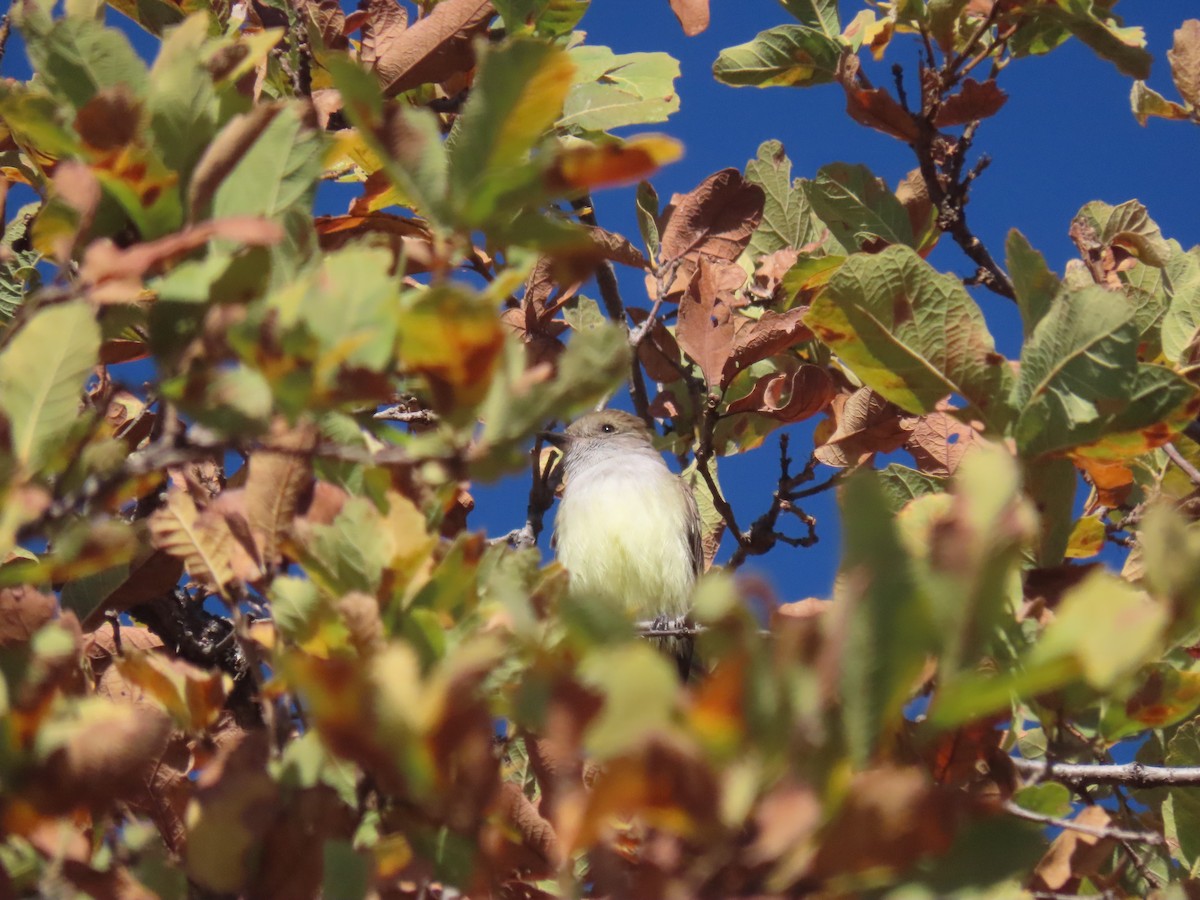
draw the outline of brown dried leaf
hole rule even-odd
[[[337,0],[301,0],[298,4],[316,27],[326,48],[345,51],[349,46],[346,14]]]
[[[755,835],[753,843],[747,848],[747,861],[752,865],[772,862],[810,843],[821,821],[821,803],[810,785],[785,783],[778,786],[761,801],[755,813]]]
[[[766,375],[758,380],[749,394],[729,404],[727,414],[750,412],[758,413],[780,421],[789,423],[802,421],[824,410],[835,394],[835,387],[827,371],[822,367],[809,364],[803,364],[792,370]]]
[[[351,592],[337,601],[336,608],[349,633],[351,643],[361,655],[369,655],[381,649],[385,643],[384,627],[380,615],[379,602],[375,597],[361,592]]]
[[[403,259],[405,263],[404,274],[418,274],[428,271],[433,259],[432,236],[425,224],[416,220],[380,211],[358,212],[360,197],[353,205],[350,215],[329,215],[315,217],[314,224],[322,250],[329,251],[338,249],[352,242],[364,241],[374,246],[386,246],[392,253],[394,267]]]
[[[759,258],[753,278],[756,292],[759,296],[768,297],[774,296],[779,288],[785,275],[795,265],[800,252],[794,248],[786,247],[763,256]]]
[[[810,875],[819,879],[878,869],[901,872],[911,867],[924,856],[943,853],[952,844],[962,795],[931,784],[924,772],[915,767],[896,767],[886,766],[856,775],[836,816],[823,831],[821,844],[811,865]]]
[[[128,86],[123,83],[98,91],[77,113],[74,125],[82,140],[93,149],[102,152],[115,151],[133,142],[140,132],[141,105]]]
[[[163,551],[142,545],[131,562],[129,572],[124,581],[117,587],[82,622],[85,629],[99,626],[106,612],[121,612],[169,593],[179,581],[184,569],[183,564],[180,560]]]
[[[871,454],[891,452],[903,446],[908,437],[899,409],[868,388],[860,388],[850,395],[841,394],[831,400],[831,419],[820,424],[814,434],[815,454],[823,464],[841,468],[856,465]]]
[[[719,385],[723,382],[723,373],[729,361],[734,339],[734,325],[731,311],[738,301],[728,288],[729,276],[734,270],[743,277],[741,270],[731,263],[712,260],[705,256],[700,258],[699,265],[684,298],[680,302],[676,338],[681,349],[699,365],[710,388]]]
[[[408,12],[395,0],[366,0],[364,12],[366,16],[361,26],[362,38],[360,52],[360,61],[365,67],[378,74],[380,61],[385,60],[397,53],[404,33],[408,26]]]
[[[659,383],[668,383],[680,378],[682,365],[681,352],[675,337],[660,319],[652,327],[637,347],[638,357],[650,378]],[[637,308],[628,308],[628,312],[635,326],[639,326],[648,316],[648,311]]]
[[[56,617],[58,608],[56,598],[51,594],[44,594],[29,586],[0,588],[0,647],[7,647],[27,642],[38,629]]]
[[[936,124],[939,128],[952,127],[966,124],[972,121],[990,117],[999,111],[1008,99],[1007,95],[992,79],[980,83],[968,77],[963,83],[960,91],[946,98],[938,112]]]
[[[231,558],[235,539],[224,517],[217,515],[202,515],[188,491],[173,488],[168,491],[165,503],[149,517],[149,525],[154,545],[168,553],[182,560],[189,575],[225,596],[225,586],[233,577]]]
[[[74,230],[55,234],[51,242],[53,255],[61,264],[73,259],[80,237],[90,230],[101,196],[101,188],[98,178],[89,166],[72,160],[62,160],[55,166],[50,196],[65,204],[75,211],[77,218]]]
[[[127,650],[124,655],[115,658],[114,668],[129,685],[139,688],[171,714],[180,727],[190,732],[197,732],[215,723],[225,701],[225,691],[222,673],[215,670],[209,671],[159,652]]]
[[[312,460],[309,452],[317,445],[317,431],[313,426],[302,424],[290,429],[284,423],[275,423],[267,443],[288,452],[255,451],[250,455],[245,491],[246,516],[258,548],[260,561],[273,566],[282,559],[280,547],[283,537],[290,531],[301,499],[311,488],[313,483]]]
[[[1034,875],[1030,886],[1031,890],[1064,893],[1074,893],[1081,880],[1097,873],[1112,852],[1114,841],[1109,838],[1102,838],[1072,830],[1064,830],[1055,839],[1034,870]],[[1085,806],[1072,821],[1089,828],[1101,829],[1110,825],[1111,817],[1101,806]]]
[[[847,85],[845,89],[847,105],[847,112],[856,122],[908,143],[916,142],[919,134],[919,129],[912,115],[901,106],[886,90],[879,88],[866,89]]]
[[[46,760],[37,783],[47,791],[50,808],[69,809],[84,805],[104,806],[114,800],[138,795],[143,787],[143,775],[164,752],[171,732],[171,722],[163,712],[152,708],[111,703],[105,700],[95,699],[90,701],[62,747],[53,752]]]
[[[765,195],[761,186],[745,181],[738,169],[728,168],[711,175],[686,195],[674,195],[664,214],[666,222],[661,239],[661,256],[666,261],[702,254],[724,260],[733,261],[742,253],[762,218]]]
[[[171,235],[122,249],[108,239],[96,240],[88,246],[80,271],[80,279],[87,285],[89,298],[99,304],[136,302],[143,288],[142,278],[218,238],[235,241],[250,246],[269,246],[279,242],[285,236],[282,227],[269,219],[253,217],[231,217],[197,224]]]
[[[943,477],[953,475],[967,449],[981,438],[979,432],[945,412],[939,411],[926,415],[905,420],[904,427],[911,432],[903,447],[913,456],[918,469],[928,474]]]
[[[1173,80],[1180,95],[1192,108],[1200,108],[1200,19],[1190,19],[1184,21],[1179,29],[1174,32],[1172,49],[1167,52]]]
[[[913,169],[898,184],[895,193],[896,197],[906,209],[914,235],[921,236],[925,234],[931,220],[933,209],[927,186],[919,169]]]
[[[499,817],[520,838],[520,849],[526,851],[518,857],[513,848],[492,848],[491,854],[494,859],[501,854],[508,867],[531,871],[537,877],[545,877],[562,865],[563,858],[553,826],[538,810],[515,783],[505,782],[500,787],[496,802],[496,811]]]
[[[384,89],[385,96],[393,96],[422,84],[440,82],[461,71],[472,68],[474,64],[473,39],[485,30],[495,11],[490,0],[443,0],[428,16],[414,24],[388,43],[386,54],[382,54],[384,48],[377,45],[376,50],[381,53],[375,60],[375,71]]]
[[[690,37],[703,32],[708,26],[710,18],[709,4],[708,0],[670,0],[670,5],[685,34]]]
[[[163,752],[149,768],[144,781],[144,789],[126,800],[133,809],[142,813],[154,822],[168,849],[173,853],[182,853],[186,840],[185,814],[192,795],[193,785],[188,776],[192,766],[192,755],[187,737],[181,732],[175,732]]]
[[[606,259],[634,268],[645,269],[648,265],[645,255],[625,237],[597,226],[583,226],[593,249],[601,259]]]
[[[723,384],[728,385],[739,371],[757,362],[785,351],[802,342],[813,339],[813,334],[802,321],[808,307],[797,307],[782,313],[766,310],[758,320],[743,316],[733,316],[734,338],[723,373]]]
[[[107,620],[97,628],[83,636],[83,653],[93,662],[93,668],[105,667],[117,653],[113,624]],[[122,649],[149,651],[164,647],[163,641],[147,628],[139,626],[121,626],[120,631]]]

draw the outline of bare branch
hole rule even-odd
[[[406,404],[400,404],[378,411],[373,415],[373,419],[412,424],[432,425],[438,423],[438,417],[432,410],[424,409],[412,409]]]
[[[1003,809],[1011,815],[1029,821],[1078,832],[1100,838],[1106,838],[1121,841],[1130,841],[1152,845],[1160,845],[1164,843],[1164,837],[1156,832],[1144,831],[1135,831],[1114,827],[1095,827],[1076,822],[1075,820],[1052,816],[1027,810],[1010,800],[1003,803]]]
[[[1051,781],[1075,788],[1097,785],[1119,785],[1134,788],[1151,788],[1169,786],[1200,786],[1200,767],[1181,767],[1147,766],[1139,763],[1119,764],[1077,764],[1030,760],[1014,757],[1013,762],[1017,770],[1023,775],[1036,781]]]
[[[1180,470],[1184,472],[1193,483],[1200,486],[1200,471],[1185,458],[1172,443],[1168,443],[1163,446],[1164,451],[1168,457]]]

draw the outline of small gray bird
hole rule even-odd
[[[694,586],[703,566],[700,516],[692,491],[653,447],[651,430],[640,418],[619,410],[601,410],[582,415],[561,434],[544,434],[545,438],[562,449],[565,484],[555,523],[554,541],[557,557],[568,571],[572,595],[615,605],[637,619],[679,619],[689,611]],[[660,645],[676,659],[685,680],[692,665],[693,641],[691,637],[661,638]]]

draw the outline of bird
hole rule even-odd
[[[563,491],[555,519],[553,545],[558,560],[568,572],[570,594],[590,602],[605,602],[625,611],[636,620],[649,619],[659,624],[683,619],[689,611],[694,587],[703,567],[700,514],[693,492],[681,477],[673,473],[652,443],[653,432],[644,420],[623,410],[607,409],[586,413],[561,432],[543,432],[542,436],[562,451]],[[693,637],[673,636],[653,640],[676,661],[682,679],[686,681],[693,667]]]

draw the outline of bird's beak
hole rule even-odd
[[[557,432],[548,432],[545,431],[537,433],[537,437],[561,450],[565,449],[569,439],[568,435]]]

